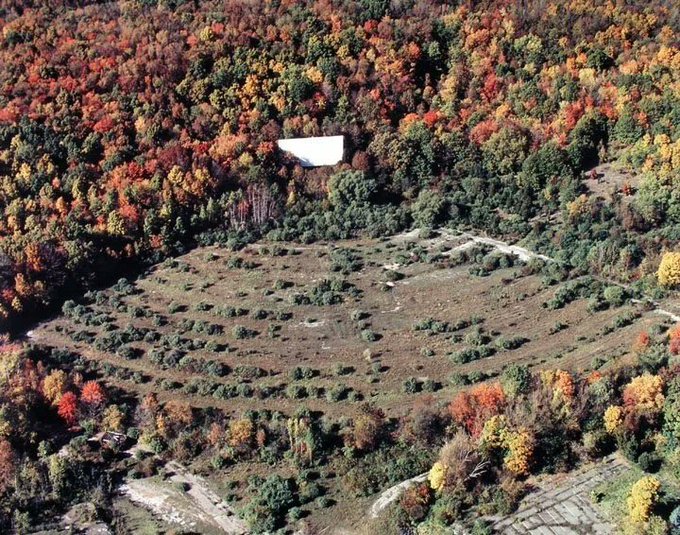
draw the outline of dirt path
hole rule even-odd
[[[453,232],[447,229],[439,229],[435,238],[423,239],[419,238],[420,234],[420,229],[416,229],[396,235],[391,240],[398,243],[419,240],[424,247],[432,248],[450,241],[455,241],[462,242],[450,249],[447,253],[464,250],[472,247],[476,244],[483,244],[491,246],[504,253],[515,255],[523,261],[528,261],[535,258],[541,259],[545,261],[554,261],[552,258],[535,252],[523,247],[515,245],[511,245],[506,242],[487,237],[466,232],[458,233]],[[399,265],[394,264],[385,266],[388,269],[396,269]]]
[[[120,489],[131,501],[150,510],[161,518],[165,522],[202,533],[209,533],[233,535],[242,535],[248,533],[246,524],[236,516],[232,508],[214,492],[203,478],[194,474],[176,462],[170,461],[165,469],[175,473],[166,481],[152,478],[129,480]],[[189,490],[182,490],[181,485],[186,485]]]
[[[656,307],[653,312],[657,314],[666,316],[670,318],[672,320],[676,322],[680,322],[680,316],[669,311],[665,309]]]
[[[428,475],[428,471],[393,486],[382,492],[378,498],[371,507],[370,512],[370,516],[373,518],[377,518],[384,509],[400,497],[403,492],[410,486],[413,484],[422,482],[426,480]]]
[[[470,248],[477,244],[482,244],[491,246],[503,253],[507,254],[511,254],[518,257],[522,261],[527,262],[533,259],[540,259],[546,261],[554,261],[552,258],[532,251],[523,247],[508,244],[499,240],[465,233],[461,236],[468,238],[470,240],[455,247],[451,251],[458,251]]]

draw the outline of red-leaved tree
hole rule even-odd
[[[76,395],[72,392],[66,392],[61,398],[58,405],[58,415],[63,418],[66,423],[70,426],[77,424],[78,402]]]

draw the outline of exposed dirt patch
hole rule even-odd
[[[622,194],[628,188],[637,189],[639,182],[639,176],[625,169],[610,163],[605,163],[595,167],[590,173],[586,173],[586,177],[583,183],[592,194],[608,202],[612,200],[615,194]]]
[[[219,498],[203,478],[199,477],[175,462],[169,462],[165,469],[175,472],[166,481],[157,477],[129,481],[120,489],[131,501],[150,510],[161,518],[164,522],[197,532],[209,534],[214,533],[233,535],[247,534],[247,525],[237,517],[227,503]]]

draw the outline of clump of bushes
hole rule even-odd
[[[243,339],[253,338],[257,335],[256,331],[249,329],[244,326],[240,325],[235,325],[232,330],[232,334],[235,338],[240,340]]]
[[[339,248],[333,250],[330,255],[331,261],[331,271],[335,272],[339,272],[346,276],[353,272],[361,270],[364,264],[362,259],[356,251],[349,249]]]
[[[450,332],[455,329],[450,326],[448,322],[440,321],[436,320],[431,317],[429,317],[419,321],[413,325],[413,331],[424,331],[431,335],[443,333]]]

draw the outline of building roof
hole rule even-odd
[[[283,151],[288,152],[298,159],[302,167],[313,167],[334,165],[341,161],[343,157],[344,145],[344,136],[334,136],[281,139],[277,141],[278,147]]]

